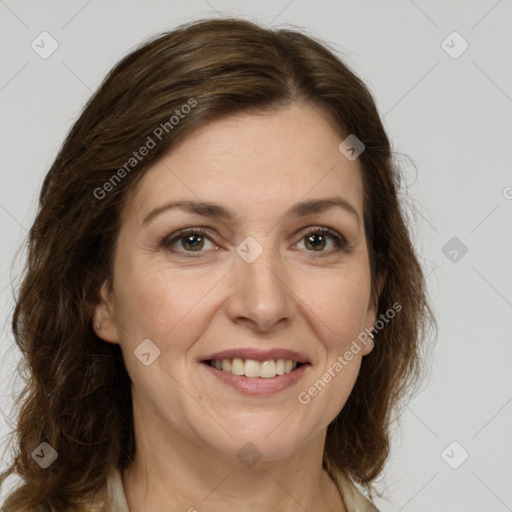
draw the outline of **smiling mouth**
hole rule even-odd
[[[300,363],[296,361],[284,359],[271,359],[263,361],[259,361],[252,359],[248,359],[234,358],[236,359],[208,360],[202,361],[203,364],[206,364],[220,371],[249,378],[258,378],[269,379],[288,374],[294,371],[299,367],[309,365],[309,363]]]

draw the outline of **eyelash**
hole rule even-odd
[[[196,258],[201,256],[199,254],[206,251],[181,251],[173,249],[171,245],[190,234],[195,234],[200,235],[215,243],[208,235],[206,229],[199,227],[194,228],[188,228],[180,231],[165,238],[162,242],[162,246],[171,253],[177,253],[185,255],[185,257]],[[338,252],[345,249],[348,244],[344,237],[331,228],[325,227],[315,227],[310,231],[306,232],[300,241],[302,242],[306,237],[313,234],[328,235],[333,241],[335,248],[330,251],[322,251],[311,257],[314,258],[321,257]],[[306,251],[311,253],[315,254],[315,251]]]

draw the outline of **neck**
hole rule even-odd
[[[134,461],[123,473],[123,484],[127,501],[131,512],[154,510],[165,512],[183,511],[198,512],[205,510],[216,512],[242,509],[248,512],[270,510],[278,512],[290,510],[318,510],[342,512],[346,511],[336,486],[322,466],[322,456],[326,430],[299,450],[282,459],[269,461],[263,458],[251,467],[247,467],[239,459],[217,452],[208,446],[201,446],[191,440],[167,431],[167,438],[155,435],[153,430],[151,436],[137,436],[137,451]]]

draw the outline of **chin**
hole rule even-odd
[[[210,446],[213,451],[238,459],[245,467],[251,467],[251,464],[281,460],[289,457],[300,450],[308,441],[311,436],[305,435],[304,428],[294,432],[279,423],[285,417],[281,417],[279,421],[260,422],[256,425],[253,424],[245,429],[228,429],[229,435],[225,430],[221,436],[212,437],[212,433],[217,433],[219,429],[209,429],[204,438],[204,442]]]

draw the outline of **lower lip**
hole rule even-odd
[[[208,363],[201,363],[207,371],[222,382],[233,387],[241,393],[254,396],[262,396],[271,395],[279,392],[291,387],[299,381],[310,364],[303,364],[296,369],[288,373],[271,378],[252,378],[236,375],[235,374],[214,368]]]

